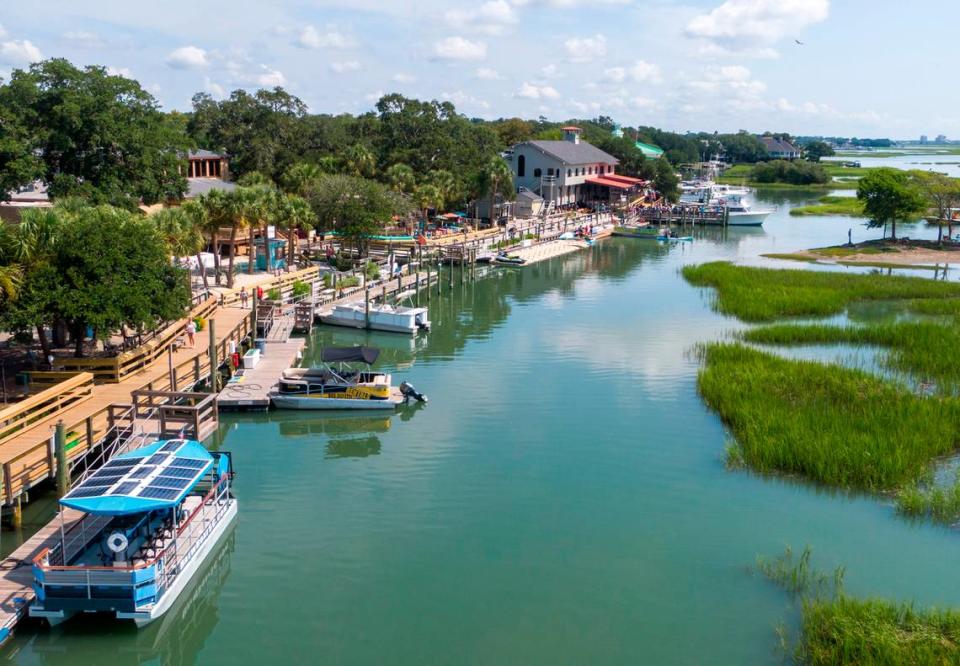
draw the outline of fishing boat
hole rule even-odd
[[[40,552],[33,561],[33,582],[36,598],[28,613],[56,625],[78,613],[111,613],[119,620],[131,620],[140,628],[166,613],[215,549],[237,517],[237,500],[231,495],[232,458],[228,452],[208,452],[198,441],[177,439],[165,440],[118,455],[85,477],[60,500],[61,533],[59,543]]]
[[[319,318],[322,323],[326,324],[399,333],[405,333],[413,335],[422,330],[429,330],[430,324],[427,307],[414,307],[392,306],[388,304],[369,304],[369,312],[366,303],[355,303],[336,304],[327,314],[321,314]]]
[[[326,347],[321,350],[321,359],[324,365],[316,368],[292,368],[284,371],[276,387],[269,395],[275,407],[282,409],[315,410],[329,410],[352,409],[360,410],[393,409],[402,403],[411,399],[426,403],[427,398],[406,381],[395,389],[390,374],[372,371],[369,367],[379,358],[379,350],[371,347],[358,346],[354,347]],[[358,370],[351,364],[366,364],[366,370]]]
[[[522,265],[526,263],[526,260],[518,255],[510,255],[505,252],[501,252],[496,255],[494,260],[496,263],[505,264]]]

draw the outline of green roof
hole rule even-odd
[[[664,150],[656,146],[637,141],[635,144],[637,148],[641,150],[645,157],[656,158],[663,156]]]

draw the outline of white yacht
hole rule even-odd
[[[726,209],[728,213],[727,226],[761,226],[766,219],[773,211],[767,209],[755,210],[752,206],[748,191],[739,191],[735,189],[731,189],[711,200],[711,203]]]

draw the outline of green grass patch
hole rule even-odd
[[[827,485],[870,491],[892,490],[912,484],[926,475],[933,459],[954,451],[960,441],[960,401],[950,398],[920,397],[905,388],[862,371],[807,361],[788,360],[735,343],[713,343],[702,348],[705,365],[699,376],[699,391],[708,405],[717,412],[736,438],[741,459],[757,472],[795,475]]]
[[[955,525],[960,519],[960,471],[952,486],[943,487],[928,483],[924,488],[917,484],[905,487],[897,494],[897,511],[903,515],[913,518],[930,520],[937,523],[949,526]]]
[[[811,252],[825,257],[846,257],[856,255],[876,255],[888,253],[897,253],[901,250],[893,247],[875,246],[834,246],[832,247],[818,248],[811,250]]]
[[[925,278],[871,274],[851,274],[821,271],[807,271],[787,269],[771,269],[737,266],[726,261],[683,267],[683,275],[691,284],[717,288],[714,308],[725,314],[734,315],[746,321],[764,322],[783,317],[827,316],[841,313],[851,302],[865,300],[935,299],[960,297],[960,284],[934,281]]]
[[[803,254],[795,253],[767,253],[760,256],[767,258],[805,262],[808,263],[816,263],[818,260],[814,257]]]
[[[880,599],[859,600],[840,594],[831,599],[819,598],[805,601],[802,609],[801,640],[797,655],[799,662],[814,665],[926,665],[953,664],[960,663],[960,613],[954,610],[918,609],[909,604],[900,604]]]
[[[845,344],[878,346],[890,350],[883,362],[892,370],[908,373],[919,381],[935,383],[939,392],[954,395],[960,390],[960,329],[954,320],[948,323],[923,321],[919,322],[902,322],[864,326],[844,326],[789,324],[776,324],[742,332],[739,337],[751,343],[778,345]],[[953,306],[960,304],[960,299],[952,299]]]
[[[855,197],[831,196],[824,196],[819,199],[820,204],[797,207],[790,210],[790,216],[836,215],[855,216],[861,217],[865,215],[862,202]]]

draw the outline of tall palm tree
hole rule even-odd
[[[210,246],[214,260],[215,282],[218,287],[221,283],[221,269],[219,233],[221,228],[231,226],[232,222],[229,193],[222,190],[213,190],[203,195],[197,200],[205,210],[206,230],[210,238]]]
[[[316,216],[306,200],[299,196],[293,195],[285,195],[278,202],[278,226],[286,230],[288,241],[287,251],[288,255],[287,265],[292,267],[295,261],[298,230],[314,225],[316,221]]]
[[[480,193],[489,196],[489,207],[491,223],[495,223],[494,213],[496,196],[500,194],[508,198],[513,199],[513,173],[509,166],[499,155],[492,157],[480,174]]]
[[[150,217],[165,240],[175,263],[185,257],[196,256],[200,261],[200,253],[204,245],[204,238],[200,227],[195,224],[192,212],[182,207],[162,209]],[[205,289],[209,286],[205,282]],[[202,262],[200,264],[202,271]]]
[[[238,231],[245,231],[252,226],[252,217],[255,213],[256,196],[251,188],[238,188],[228,193],[227,202],[231,229],[230,234],[230,246],[228,260],[228,267],[227,286],[232,288],[235,282],[234,269],[236,254],[236,243]],[[251,266],[253,257],[253,247],[251,238]],[[251,229],[251,237],[254,233]]]
[[[428,222],[427,218],[429,209],[439,207],[439,203],[442,199],[442,194],[436,185],[429,183],[422,183],[415,188],[413,195],[414,204],[422,211],[424,231]]]
[[[311,184],[322,176],[324,172],[321,167],[314,163],[301,162],[293,165],[286,170],[282,177],[281,182],[284,192],[301,196],[305,196]]]
[[[430,171],[427,175],[427,182],[436,187],[441,197],[437,203],[439,208],[444,208],[455,200],[457,195],[457,185],[456,180],[453,175],[449,171],[439,169]]]
[[[346,173],[357,177],[370,177],[374,175],[376,168],[376,159],[372,152],[364,145],[358,143],[348,148],[344,156],[344,165]]]
[[[399,163],[393,165],[386,170],[384,175],[391,190],[399,194],[409,194],[415,189],[415,174],[412,168],[405,164]]]

